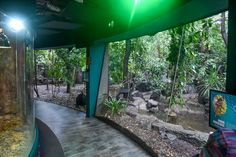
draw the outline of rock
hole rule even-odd
[[[172,135],[174,134],[167,133],[166,135],[169,140],[172,141],[178,138],[176,137],[178,136]]]
[[[148,103],[147,102],[146,107],[147,109],[151,109],[152,108],[152,104]]]
[[[144,115],[138,114],[136,118],[136,119],[143,128],[147,129],[151,129],[152,123],[158,120],[157,119],[157,118],[153,116]]]
[[[139,109],[143,110],[147,110],[146,105],[148,103],[144,102],[146,101],[139,97],[133,97],[134,101],[132,104]]]
[[[209,108],[209,104],[205,104],[204,108],[204,112],[207,114],[208,114],[210,109]]]
[[[145,101],[148,101],[150,98],[152,94],[152,91],[148,92],[143,92],[142,94]]]
[[[182,126],[181,125],[177,125],[164,122],[159,120],[159,122],[156,122],[152,124],[152,128],[155,130],[160,131],[166,130],[164,131],[175,132],[177,129],[177,131],[181,131],[184,130]]]
[[[173,111],[172,111],[168,113],[168,116],[171,117],[177,117],[177,114]]]
[[[177,121],[177,115],[174,111],[170,111],[169,113],[168,111],[168,122],[173,123],[175,124]]]
[[[157,107],[158,106],[158,102],[154,100],[151,99],[147,101],[149,102],[147,103],[151,104],[151,107]]]
[[[160,100],[161,92],[159,91],[154,91],[150,97],[150,99],[152,99],[156,101],[159,101]]]
[[[116,99],[118,100],[121,99],[127,99],[128,98],[129,90],[130,89],[122,88],[118,91],[120,92],[116,95]]]
[[[149,111],[150,113],[154,113],[155,114],[159,111],[158,107],[154,107],[156,108],[150,108]]]
[[[139,105],[139,109],[142,110],[147,110],[146,105],[148,103],[144,102],[146,103],[142,103]]]
[[[161,130],[159,131],[161,138],[165,139],[163,138],[166,138],[166,132]]]
[[[134,101],[144,101],[144,99],[140,97],[133,97]]]
[[[208,104],[209,102],[209,98],[206,96],[201,96],[199,93],[198,98],[198,103],[202,104],[205,105],[203,104]]]
[[[164,111],[166,113],[171,111],[171,109],[167,108],[165,108]]]
[[[192,93],[190,94],[195,93],[197,92],[197,86],[193,84],[188,84],[184,87],[183,94],[189,94]]]
[[[168,110],[169,112],[172,111],[180,115],[192,114],[197,115],[202,115],[204,114],[204,110],[203,108],[202,110],[200,105],[199,110],[196,110],[192,109],[186,105],[183,106],[179,105],[175,105],[171,107],[171,110]],[[167,112],[167,109],[166,110]]]
[[[145,101],[148,101],[150,99],[150,95],[144,95],[143,97]]]
[[[143,98],[143,94],[136,90],[137,91],[132,92],[131,95],[133,97],[139,97]]]
[[[137,90],[141,92],[146,92],[151,91],[151,88],[152,86],[150,82],[143,82],[139,83],[136,87],[136,91]]]
[[[168,123],[161,121],[156,121],[152,123],[152,129],[159,131],[159,132],[164,131],[167,133],[174,134],[176,135],[178,139],[181,139],[186,141],[198,147],[199,147],[207,141],[209,134],[204,132],[188,130],[184,129],[181,125],[177,125]]]
[[[166,97],[169,97],[171,95],[171,91],[167,89],[163,90],[161,90],[161,94]]]
[[[138,109],[137,108],[132,106],[128,106],[125,110],[125,113],[131,117],[135,118],[138,114]]]

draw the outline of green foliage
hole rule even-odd
[[[123,65],[123,60],[125,53],[125,41],[119,41],[121,42],[116,42],[109,44],[109,57],[110,62],[109,63],[110,77],[110,81],[113,83],[118,83],[122,82],[122,78],[123,74],[122,75]]]
[[[122,102],[118,100],[114,99],[106,99],[104,103],[105,106],[111,111],[112,115],[120,114],[122,110],[126,105]]]
[[[37,60],[37,64],[40,64],[38,63],[44,64],[46,75],[50,78],[54,78],[58,80],[62,80],[65,81],[71,85],[73,85],[75,80],[75,72],[80,69],[81,70],[85,70],[86,64],[86,58],[85,49],[80,49],[72,48],[71,50],[67,49],[44,50],[39,50],[35,51],[36,56]]]
[[[75,48],[74,48],[70,50],[68,49],[56,49],[55,52],[60,59],[63,63],[63,66],[61,63],[61,68],[63,75],[63,80],[64,80],[71,85],[73,85],[75,77],[74,78],[75,72],[75,68],[76,70],[79,66],[79,50]]]
[[[199,95],[208,96],[209,89],[213,89],[224,90],[226,75],[226,52],[227,50],[221,34],[221,15],[215,15],[215,16],[184,25],[184,30],[179,27],[159,33],[153,36],[148,36],[132,39],[131,54],[129,60],[129,71],[130,75],[134,76],[139,80],[145,80],[151,82],[154,87],[158,90],[163,90],[170,89],[169,84],[173,82],[178,53],[180,52],[180,56],[176,73],[176,81],[174,87],[174,98],[171,103],[174,104],[184,104],[183,94],[184,88],[187,84],[192,84],[197,82],[198,84]],[[110,77],[113,83],[120,83],[122,79],[122,65],[125,52],[125,41],[111,43],[109,48],[110,60]],[[180,51],[181,36],[183,39],[182,47]]]

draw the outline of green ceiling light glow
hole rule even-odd
[[[108,27],[113,28],[114,26],[114,21],[113,20],[108,23]]]
[[[111,11],[112,10],[113,11],[115,16],[113,17],[117,23],[117,24],[121,25],[130,29],[139,25],[141,25],[159,17],[166,13],[171,12],[174,8],[179,6],[181,4],[185,4],[183,3],[190,0],[178,0],[180,1],[174,0],[119,0],[120,3],[116,5],[112,5]]]
[[[134,0],[134,5],[132,9],[131,15],[129,21],[129,27],[131,25],[134,15],[136,11],[136,10],[139,0]]]

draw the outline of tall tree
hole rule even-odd
[[[226,13],[224,12],[222,13],[221,14],[221,34],[223,39],[226,46],[228,45],[228,36],[226,30]]]
[[[128,80],[128,78],[129,68],[128,70],[129,59],[131,51],[131,40],[129,39],[125,41],[126,43],[126,49],[124,58],[123,63],[123,79],[125,82],[129,81]],[[128,84],[126,83],[125,86],[126,89],[128,86]]]
[[[75,73],[75,69],[79,68],[79,59],[80,61],[79,49],[73,48],[71,49],[56,49],[56,51],[55,51],[58,57],[62,60],[64,64],[62,68],[63,74],[63,80],[65,80],[67,84],[67,88],[66,92],[69,93],[70,93],[71,86],[75,83],[75,77],[74,79]]]

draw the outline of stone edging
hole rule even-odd
[[[158,157],[158,154],[155,153],[151,147],[146,144],[143,140],[133,133],[127,129],[118,124],[107,118],[99,116],[96,116],[97,119],[104,122],[119,131],[127,137],[134,141],[136,143],[142,148],[150,155],[153,157]]]

